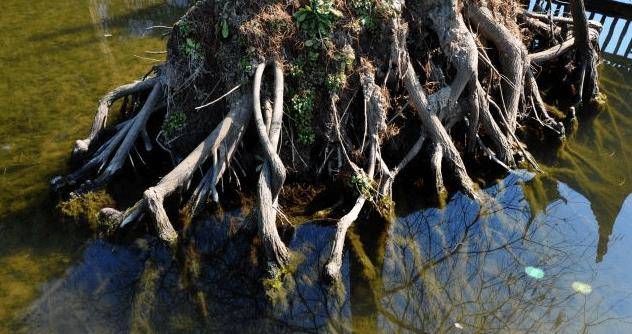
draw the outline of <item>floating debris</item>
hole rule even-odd
[[[104,37],[109,38],[107,37],[112,37],[112,34],[108,33],[107,33],[103,35]]]
[[[457,322],[458,323],[454,323],[454,326],[458,329],[464,329],[464,328],[461,324]]]
[[[8,152],[12,150],[12,145],[10,144],[6,144],[2,146],[2,148],[3,150]]]
[[[528,266],[524,268],[526,274],[531,277],[537,279],[542,279],[544,276],[544,272],[542,269],[535,267]]]
[[[572,283],[572,286],[573,290],[579,293],[586,295],[590,294],[592,292],[592,288],[589,284],[577,281],[576,281]]]

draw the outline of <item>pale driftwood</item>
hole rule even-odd
[[[72,153],[73,157],[78,157],[88,152],[90,145],[98,136],[106,124],[110,108],[116,101],[126,96],[139,93],[153,88],[160,79],[159,77],[152,77],[144,80],[120,86],[109,92],[100,99],[98,108],[94,118],[90,133],[87,138],[78,140],[75,143]]]

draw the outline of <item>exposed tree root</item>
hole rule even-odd
[[[580,101],[586,103],[591,103],[596,101],[599,95],[599,90],[597,85],[598,79],[598,74],[597,69],[599,58],[598,52],[599,46],[590,36],[590,30],[588,26],[588,21],[585,14],[585,8],[583,0],[571,0],[571,10],[573,22],[573,33],[575,40],[574,44],[577,51],[577,55],[581,70],[580,83],[578,92]]]
[[[87,163],[82,166],[79,170],[64,177],[59,176],[54,178],[51,182],[53,189],[59,189],[66,186],[73,186],[80,182],[84,181],[79,188],[79,192],[85,192],[106,185],[111,179],[123,166],[136,140],[141,133],[145,131],[145,127],[148,119],[155,110],[158,103],[162,96],[162,82],[157,78],[147,100],[138,114],[121,126],[117,133],[100,148],[97,150]],[[99,175],[93,180],[84,180],[96,169]],[[98,119],[102,115],[96,115]],[[114,155],[110,160],[113,153]]]
[[[143,213],[148,210],[151,214],[159,238],[169,244],[174,245],[177,240],[177,235],[164,209],[163,204],[164,199],[178,189],[188,184],[196,170],[202,165],[211,152],[217,151],[224,141],[229,142],[237,141],[239,131],[231,131],[231,129],[243,128],[250,118],[250,101],[245,94],[239,98],[235,99],[231,105],[231,111],[218,125],[205,140],[198,145],[186,158],[160,181],[157,185],[146,190],[143,199],[120,215],[112,215],[112,209],[102,213],[118,218],[118,224],[122,227],[140,218]]]
[[[109,92],[101,98],[92,126],[90,133],[87,138],[76,141],[72,153],[73,157],[78,158],[88,153],[91,144],[99,135],[106,124],[108,115],[111,107],[116,101],[124,97],[125,97],[152,89],[160,80],[160,77],[156,76],[132,83],[120,86]]]
[[[471,3],[467,3],[465,7],[467,15],[474,25],[475,31],[479,31],[483,36],[494,44],[499,53],[503,74],[505,78],[504,85],[503,94],[505,101],[504,105],[506,112],[505,116],[508,122],[509,127],[509,131],[514,132],[517,126],[517,122],[520,97],[524,88],[524,81],[525,69],[528,63],[527,59],[528,55],[526,48],[519,39],[515,36],[504,26],[498,23],[494,20],[493,15],[489,9],[485,7],[480,7]]]
[[[478,199],[478,195],[474,185],[468,174],[458,151],[437,115],[428,107],[428,101],[411,62],[408,52],[406,48],[407,26],[399,19],[394,19],[392,26],[392,34],[393,38],[392,51],[394,56],[395,64],[401,74],[412,105],[414,106],[428,136],[433,142],[441,146],[444,152],[444,158],[454,169],[455,176],[462,188],[464,192],[474,198]]]
[[[376,170],[376,163],[381,163],[382,159],[379,155],[379,148],[380,144],[379,133],[387,129],[385,124],[387,103],[385,98],[381,93],[381,88],[375,84],[375,69],[366,60],[362,59],[362,67],[360,75],[360,79],[363,89],[364,97],[367,108],[366,114],[369,140],[368,151],[369,149],[367,172],[357,169],[356,174],[358,189],[360,193],[352,209],[339,220],[333,242],[331,251],[324,269],[324,275],[329,281],[334,281],[340,278],[340,271],[342,264],[342,258],[344,246],[344,242],[348,229],[358,217],[367,199],[374,195],[375,189],[373,188],[376,183],[373,178]],[[352,166],[355,170],[358,167]]]
[[[255,206],[243,229],[257,233],[270,274],[279,273],[290,261],[290,254],[277,229],[277,217],[283,217],[278,198],[287,179],[345,182],[340,188],[355,192],[355,203],[338,222],[323,274],[329,280],[339,280],[347,231],[367,206],[386,216],[385,208],[392,209],[393,185],[399,173],[413,161],[428,141],[429,163],[435,191],[440,200],[447,195],[446,185],[454,185],[478,202],[485,198],[468,174],[463,157],[475,167],[483,155],[507,171],[525,160],[539,171],[539,167],[521,140],[532,127],[564,139],[564,128],[557,113],[550,116],[536,80],[540,67],[557,66],[572,78],[580,75],[578,99],[588,102],[598,97],[596,66],[598,59],[596,42],[601,25],[585,20],[582,0],[572,0],[573,19],[526,13],[512,2],[503,7],[509,14],[479,1],[439,0],[406,3],[402,0],[376,1],[375,22],[381,29],[359,26],[361,20],[347,2],[330,2],[353,17],[335,19],[321,27],[323,17],[296,15],[296,7],[265,2],[238,2],[245,10],[230,2],[199,0],[171,30],[167,63],[154,70],[156,76],[115,89],[102,98],[88,138],[76,142],[72,155],[81,158],[92,152],[78,171],[52,180],[52,188],[83,192],[107,185],[122,168],[139,140],[149,153],[156,142],[181,162],[145,192],[142,199],[123,212],[106,207],[100,214],[109,226],[123,227],[148,214],[159,239],[174,246],[179,237],[166,212],[163,201],[180,189],[188,197],[186,213],[195,217],[209,200],[219,202],[218,184],[229,184],[224,176],[238,165],[246,182],[256,183]],[[110,138],[103,138],[108,111],[116,100],[132,97],[135,103],[148,96],[139,111],[114,127]],[[166,143],[152,141],[148,133],[155,133],[150,116],[165,105],[167,110],[162,132],[169,128],[177,134]],[[512,20],[518,14],[535,41],[528,46],[523,45],[523,31]],[[269,66],[274,68],[274,85],[264,85],[264,70]],[[188,188],[198,170],[204,174],[190,193]],[[364,99],[363,109],[354,97],[361,89]],[[216,31],[219,26],[229,26],[230,34]],[[339,113],[336,104],[342,100],[347,106]],[[416,24],[409,41],[408,24]],[[226,94],[216,94],[215,88],[224,87]],[[380,31],[387,31],[390,36],[374,36]],[[280,147],[291,147],[291,152],[280,152]],[[298,156],[304,164],[293,164]],[[95,142],[104,143],[92,151]],[[284,63],[289,77],[284,77]],[[284,116],[284,93],[287,98]]]
[[[284,165],[277,153],[283,114],[283,74],[282,65],[275,62],[274,67],[275,71],[274,106],[270,122],[264,123],[261,110],[260,99],[262,77],[266,66],[265,62],[258,65],[255,74],[253,93],[254,117],[258,136],[265,156],[262,168],[257,183],[257,206],[256,213],[258,225],[258,234],[261,240],[267,259],[278,268],[282,268],[289,263],[289,254],[287,249],[280,237],[276,225],[276,218],[278,206],[278,197],[285,180],[286,173]]]

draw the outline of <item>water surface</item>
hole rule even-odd
[[[0,190],[0,331],[69,332],[174,331],[289,332],[347,331],[368,332],[559,332],[632,333],[632,276],[628,254],[632,253],[632,169],[630,165],[632,132],[630,71],[625,68],[601,67],[601,87],[608,97],[608,106],[598,115],[581,117],[579,128],[559,152],[548,147],[533,147],[546,172],[542,176],[516,170],[484,190],[495,200],[481,206],[456,193],[444,208],[420,207],[414,198],[399,202],[397,221],[389,224],[367,219],[359,221],[349,236],[341,289],[333,289],[320,283],[319,273],[334,228],[307,222],[298,228],[290,244],[297,257],[292,271],[272,295],[262,287],[255,249],[245,237],[233,234],[244,214],[239,210],[213,215],[196,224],[186,247],[176,258],[148,235],[130,244],[115,245],[101,240],[89,240],[87,234],[57,221],[46,187],[50,176],[64,172],[71,143],[87,132],[98,97],[117,84],[128,82],[144,74],[157,56],[143,52],[163,50],[165,41],[156,33],[149,33],[144,27],[172,23],[184,9],[184,1],[115,0],[109,1],[29,1],[3,0],[0,4],[0,63]],[[543,275],[529,276],[524,270],[529,267],[539,269]],[[591,288],[577,291],[578,283]]]

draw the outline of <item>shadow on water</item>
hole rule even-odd
[[[630,69],[601,65],[600,85],[607,97],[608,102],[604,109],[596,114],[580,115],[579,129],[572,134],[561,150],[555,152],[544,149],[536,148],[537,158],[544,162],[547,174],[562,181],[589,199],[599,227],[599,239],[596,260],[600,261],[607,252],[609,238],[613,230],[613,225],[625,199],[632,191],[632,147],[629,143],[632,139],[632,107],[629,97],[632,93],[632,73]]]

